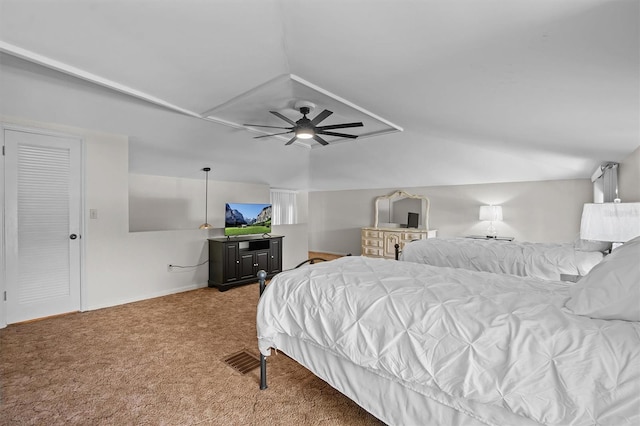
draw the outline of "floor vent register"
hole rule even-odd
[[[246,350],[244,350],[237,353],[225,357],[223,361],[234,369],[242,374],[246,374],[255,368],[259,367],[260,363],[259,358],[252,354]]]

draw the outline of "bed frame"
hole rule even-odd
[[[266,371],[266,357],[260,352],[260,389],[263,390],[267,388]],[[265,270],[260,270],[257,274],[258,279],[259,283],[259,296],[261,297],[266,287],[266,280],[267,274]],[[325,261],[327,260],[319,257],[316,257],[305,260],[297,265],[292,269],[296,269],[308,263],[313,264],[319,261]],[[399,246],[396,244],[396,253]],[[347,256],[351,256],[350,252]],[[398,255],[397,252],[396,254],[396,259]]]
[[[267,388],[266,371],[266,357],[260,352],[260,389],[263,390]],[[267,273],[263,270],[259,270],[257,274],[259,282],[259,294],[261,298],[266,286],[266,279]]]

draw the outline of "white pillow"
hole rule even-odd
[[[574,242],[574,248],[579,251],[588,252],[597,252],[595,251],[604,252],[608,251],[612,248],[612,243],[610,242],[594,241],[581,239],[578,237]]]
[[[575,284],[570,290],[570,297],[564,306],[575,314],[602,319],[614,319],[632,321],[640,321],[640,237],[636,237],[616,249]]]

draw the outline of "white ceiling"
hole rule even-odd
[[[360,139],[400,131],[402,128],[334,94],[312,84],[294,75],[283,75],[269,81],[222,104],[215,107],[203,114],[208,119],[232,127],[245,129],[257,134],[256,139],[280,133],[286,130],[286,134],[274,137],[286,142],[292,139],[292,131],[283,127],[291,127],[289,123],[267,112],[274,111],[293,121],[301,118],[300,107],[304,106],[310,109],[308,118],[313,119],[325,109],[331,111],[330,115],[317,123],[321,126],[360,122],[363,128],[355,128],[337,129],[332,131],[358,136]],[[293,142],[308,149],[321,148],[324,146],[312,139],[306,140],[298,139]],[[321,135],[323,139],[332,145],[351,142],[351,138]],[[273,126],[281,129],[268,128],[260,126]]]
[[[60,1],[0,0],[0,44],[4,100],[1,112],[11,115],[26,115],[130,135],[130,171],[138,173],[196,176],[204,160],[213,168],[212,179],[257,180],[279,187],[325,189],[381,188],[589,177],[596,165],[605,160],[619,161],[640,145],[640,0],[254,0]],[[207,121],[205,114],[272,80],[294,75],[404,129],[398,132],[313,149],[291,146],[276,138],[253,139],[255,133]],[[57,99],[66,108],[52,113],[39,109],[46,102],[35,93],[25,99],[15,87],[51,87],[54,83],[77,94],[74,99]],[[262,163],[276,166],[241,174],[228,161],[250,148],[258,150]],[[259,102],[254,110],[243,108],[238,122],[262,123],[272,119],[267,109],[283,107]],[[78,78],[102,85],[99,90],[73,80]],[[104,87],[137,97],[113,96]],[[94,117],[80,101],[96,105]],[[118,120],[112,119],[125,109],[130,113]],[[357,121],[337,114],[336,121]]]

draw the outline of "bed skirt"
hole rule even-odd
[[[440,425],[463,426],[479,426],[488,424],[473,417],[471,413],[467,414],[432,399],[389,378],[383,377],[336,355],[306,342],[283,335],[278,335],[275,341],[277,348],[362,407],[374,416],[389,425]],[[505,424],[534,425],[538,423],[505,411]]]

